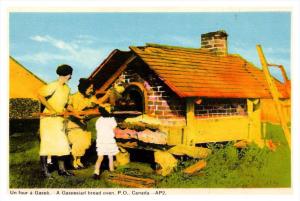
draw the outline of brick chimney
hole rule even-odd
[[[227,55],[228,51],[227,44],[227,38],[228,34],[224,31],[222,30],[218,30],[220,31],[205,33],[206,34],[201,34],[201,48],[203,49],[207,49],[211,52],[215,53],[218,55],[223,56]]]

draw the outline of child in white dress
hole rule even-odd
[[[97,152],[98,158],[96,162],[95,167],[94,176],[93,174],[94,179],[99,179],[100,177],[100,169],[101,165],[104,155],[107,155],[109,160],[109,169],[110,171],[114,171],[113,158],[119,151],[117,144],[116,144],[114,128],[115,129],[117,125],[115,118],[111,116],[109,112],[107,112],[105,108],[101,107],[99,107],[99,112],[101,116],[96,122],[96,126],[97,138],[96,142]]]

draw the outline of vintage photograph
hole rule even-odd
[[[287,11],[169,12],[24,12],[10,11],[9,16],[9,189],[58,188],[86,189],[91,188],[287,188],[291,187],[291,12]]]

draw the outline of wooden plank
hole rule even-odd
[[[181,70],[188,69],[186,70],[197,71],[195,70],[202,71],[210,71],[221,72],[229,74],[230,72],[243,73],[253,73],[251,72],[245,68],[239,67],[239,66],[219,65],[217,66],[213,64],[207,64],[209,63],[204,64],[186,63],[182,63],[172,62],[174,63],[168,62],[150,61],[146,61],[148,65],[151,65],[151,67],[164,70],[165,69],[171,69],[175,68]]]
[[[90,109],[92,110],[80,111],[75,111],[69,112],[69,111],[58,113],[53,114],[51,113],[41,113],[43,112],[36,113],[32,113],[32,116],[46,116],[50,117],[61,116],[67,117],[68,116],[78,116],[95,115],[100,115],[98,109]],[[111,113],[114,115],[121,115],[128,114],[141,115],[142,113],[138,111],[115,111]]]
[[[125,181],[117,179],[108,179],[108,181],[122,186],[137,188],[149,188],[153,186],[151,186],[145,185],[130,181]]]
[[[150,49],[146,49],[146,51],[141,51],[139,50],[136,51],[137,53],[138,54],[145,57],[155,56],[166,57],[173,57],[192,58],[197,58],[201,57],[206,58],[210,60],[222,60],[226,61],[235,59],[236,60],[243,60],[241,57],[234,55],[221,56],[217,56],[217,55],[212,53],[201,51],[178,51],[147,51]]]
[[[254,82],[250,81],[244,82],[246,83],[242,83],[227,81],[223,81],[211,82],[207,80],[192,81],[187,78],[186,77],[186,81],[180,80],[181,81],[176,81],[180,79],[181,78],[166,78],[166,79],[163,77],[162,76],[163,80],[167,80],[171,83],[173,83],[176,88],[181,87],[201,88],[206,88],[213,87],[211,88],[217,87],[223,90],[226,90],[226,88],[232,89],[230,88],[248,90],[255,89],[258,93],[264,91],[268,91],[267,87],[263,85],[260,85]],[[256,88],[260,87],[259,88],[259,89]]]
[[[237,148],[246,148],[248,146],[248,142],[245,140],[241,140],[237,142],[233,145],[233,146]]]
[[[199,62],[207,60],[212,62],[213,63],[217,62],[220,63],[229,63],[244,64],[245,62],[245,61],[239,58],[235,57],[227,58],[229,57],[222,57],[222,58],[214,56],[207,57],[207,56],[202,54],[198,55],[187,55],[185,56],[180,54],[176,55],[165,54],[160,55],[160,54],[153,53],[153,54],[146,55],[142,54],[138,54],[142,57],[146,59],[151,59],[155,60],[158,59],[162,60],[181,61],[186,61]]]
[[[177,67],[176,65],[169,67],[152,65],[152,66],[149,67],[157,71],[163,72],[165,71],[170,73],[171,72],[178,72],[193,73],[202,74],[203,77],[203,74],[216,74],[229,76],[233,77],[237,76],[241,76],[248,77],[254,76],[256,75],[252,73],[248,71],[233,71],[227,70],[229,71],[214,69],[197,68],[193,69],[189,68],[184,69],[186,68]],[[251,77],[254,78],[256,78],[255,77]]]
[[[136,58],[136,56],[133,56],[129,57],[125,63],[121,65],[119,69],[112,75],[114,76],[111,76],[96,92],[96,93],[100,93],[98,92],[104,91],[117,79],[126,68],[128,64]]]
[[[205,160],[201,160],[196,163],[190,166],[183,170],[184,173],[189,174],[193,174],[206,167],[207,164]]]
[[[177,84],[174,78],[171,82],[171,79],[170,82],[175,83],[175,87],[180,88],[187,88],[185,87],[197,88],[201,89],[202,88],[210,88],[212,89],[217,88],[220,90],[237,89],[241,89],[246,91],[249,90],[255,89],[257,92],[258,93],[263,93],[268,90],[262,86],[257,85],[253,86],[251,85],[252,83],[250,82],[243,84],[230,83],[222,82],[217,83],[199,82],[177,82]],[[257,87],[260,87],[259,91],[258,89],[257,91]],[[246,89],[244,88],[247,87]]]
[[[195,128],[195,99],[193,98],[187,98],[186,101],[186,118],[187,132],[186,139],[187,139],[186,144],[191,144],[192,141],[193,143],[194,136],[194,132],[191,131]],[[193,146],[195,145],[193,144],[192,144]]]
[[[248,88],[249,89],[235,89],[237,90],[231,89],[229,90],[225,88],[213,87],[214,88],[210,87],[203,88],[195,87],[193,88],[189,86],[182,87],[178,86],[174,86],[174,92],[179,91],[182,93],[184,93],[183,97],[190,96],[187,94],[190,94],[192,96],[203,96],[215,94],[220,93],[222,93],[223,97],[225,95],[234,95],[234,97],[238,97],[238,93],[239,95],[240,93],[241,97],[270,97],[270,93],[266,90],[264,90],[256,91],[258,90],[253,88],[252,90]]]
[[[255,98],[256,97],[261,97],[265,98],[266,95],[269,99],[270,94],[260,94],[248,92],[246,93],[241,92],[237,92],[225,91],[227,92],[221,91],[210,91],[206,90],[208,91],[184,91],[185,97],[200,97],[217,98],[246,98],[250,96]]]
[[[157,72],[163,79],[171,81],[172,76],[174,76],[174,79],[180,79],[180,78],[189,80],[186,76],[192,77],[190,76],[201,76],[201,78],[204,82],[204,80],[208,81],[213,79],[214,80],[219,81],[228,80],[226,81],[231,82],[234,80],[233,84],[242,84],[242,83],[255,86],[265,88],[267,87],[265,80],[260,80],[260,81],[254,78],[252,78],[248,76],[239,75],[231,76],[233,75],[216,74],[211,74],[209,73],[203,74],[195,72],[176,71],[173,75],[174,71],[170,71],[172,70],[162,72],[161,70],[157,70]],[[260,88],[256,89],[260,91]]]
[[[182,90],[186,89],[188,91],[194,91],[211,90],[226,91],[233,91],[231,92],[243,91],[247,92],[252,91],[256,93],[257,88],[251,88],[249,87],[246,89],[242,87],[238,87],[234,88],[234,86],[224,88],[224,86],[220,84],[221,85],[215,85],[197,86],[193,85],[193,83],[178,83],[178,85],[176,85],[176,88]],[[263,91],[266,92],[267,92],[267,90]],[[258,94],[260,93],[259,91]]]
[[[246,69],[244,69],[239,67],[221,66],[216,66],[208,64],[185,64],[173,63],[153,62],[147,62],[148,65],[152,68],[163,70],[175,70],[175,69],[183,71],[185,70],[194,71],[205,73],[210,72],[216,72],[220,73],[220,72],[228,74],[233,73],[241,73],[254,74]]]
[[[177,87],[177,90],[180,90],[186,93],[191,92],[205,93],[210,94],[220,93],[227,94],[236,94],[238,92],[242,94],[246,94],[261,95],[267,94],[269,95],[268,91],[259,92],[251,90],[239,89],[226,89],[212,88],[206,87],[208,88],[200,88],[182,87]]]
[[[112,51],[110,55],[95,69],[89,77],[89,79],[93,79],[96,74],[98,74],[99,70],[100,72],[101,70],[106,64],[114,55],[115,54],[117,53],[117,50],[113,50],[115,51]]]
[[[108,180],[110,182],[124,186],[138,188],[150,188],[154,186],[155,184],[155,180],[148,178],[143,178],[137,177],[121,174],[110,174]]]
[[[244,68],[245,64],[246,63],[242,63],[238,64],[233,62],[219,62],[215,61],[215,62],[207,60],[197,61],[192,62],[191,60],[177,60],[164,58],[162,59],[158,58],[154,59],[144,58],[142,59],[148,63],[152,63],[153,65],[158,64],[166,65],[169,64],[178,65],[182,65],[188,67],[200,67],[198,66],[209,67],[221,68],[234,69],[240,69]]]
[[[193,73],[191,72],[177,71],[175,72],[171,70],[162,72],[161,70],[157,70],[156,72],[161,78],[166,79],[168,78],[166,77],[173,78],[171,77],[178,78],[183,78],[194,77],[198,76],[198,79],[205,80],[212,80],[210,79],[217,80],[228,81],[235,80],[235,81],[240,83],[245,82],[252,82],[252,84],[256,84],[261,86],[262,87],[267,87],[266,82],[263,80],[258,80],[254,78],[248,77],[250,76],[237,75],[235,76],[223,74],[201,73],[200,74],[196,72]]]
[[[260,45],[257,45],[257,49],[259,56],[263,69],[269,88],[276,107],[275,107],[278,113],[280,121],[282,127],[287,141],[289,146],[290,149],[291,147],[291,135],[287,120],[285,117],[284,112],[279,99],[280,98],[278,90],[273,80],[268,68],[268,64],[261,47]]]
[[[175,60],[188,60],[194,61],[194,62],[207,60],[212,62],[229,63],[246,63],[246,59],[245,61],[242,57],[236,56],[225,56],[219,57],[213,54],[205,54],[201,53],[197,54],[188,53],[184,55],[184,54],[177,53],[179,54],[173,54],[173,55],[169,53],[164,54],[154,53],[147,53],[143,52],[137,54],[141,56],[141,57],[151,59],[156,59]]]
[[[240,82],[235,80],[225,80],[217,79],[199,80],[199,77],[197,80],[190,77],[179,77],[175,76],[173,77],[169,76],[163,77],[163,78],[175,83],[176,83],[176,86],[180,86],[183,83],[188,83],[193,85],[196,87],[200,87],[213,85],[214,86],[221,85],[222,88],[232,87],[233,86],[236,88],[246,88],[244,87],[251,88],[255,88],[260,87],[263,89],[267,89],[267,87],[263,85],[261,85],[255,82],[249,80],[244,82]]]
[[[142,182],[146,184],[155,184],[155,180],[148,178],[135,177],[133,176],[122,174],[114,174],[109,176],[120,178],[118,179],[124,179],[133,181]]]
[[[208,91],[181,91],[182,94],[183,92],[183,96],[181,97],[199,97],[218,98],[249,98],[249,96],[253,98],[270,98],[270,94],[266,93],[265,94],[251,93],[246,93],[241,91],[241,93],[234,92],[236,93],[230,92],[214,92],[210,90],[206,90]]]
[[[169,47],[158,45],[161,47],[156,46],[156,43],[155,46],[157,47],[150,46],[145,47],[148,49],[151,47],[155,48],[156,51],[167,51],[171,53],[173,52],[185,54],[187,53],[200,54],[211,54],[210,52],[204,49],[180,47]],[[138,47],[133,46],[129,46],[131,47],[129,48],[138,53],[146,53],[146,52]],[[152,50],[151,52],[153,52]]]
[[[172,55],[168,53],[169,54],[159,54],[155,53],[149,54],[148,55],[141,53],[143,54],[139,54],[141,57],[151,59],[163,59],[167,60],[186,61],[191,61],[196,62],[201,61],[208,60],[212,62],[231,63],[237,63],[241,64],[245,63],[245,60],[241,59],[243,58],[235,57],[219,57],[212,55],[201,54],[197,55],[189,54],[185,55],[181,54]]]
[[[200,79],[199,81],[199,76],[189,75],[182,77],[179,76],[181,75],[164,74],[162,78],[167,79],[171,81],[175,81],[179,83],[190,82],[197,84],[205,85],[206,84],[216,84],[233,85],[237,85],[249,87],[249,83],[241,82],[241,80],[236,79],[232,79],[224,78],[224,79],[217,77],[209,77],[213,79]],[[266,88],[266,86],[264,85],[262,85],[256,82],[252,83],[251,83],[250,87],[261,87]]]
[[[206,77],[212,77],[220,79],[229,80],[236,78],[238,81],[238,78],[251,78],[257,82],[262,83],[266,83],[264,79],[258,79],[260,80],[254,79],[256,78],[252,76],[248,73],[243,74],[245,75],[237,75],[239,76],[230,74],[226,74],[221,72],[213,72],[207,71],[199,72],[195,70],[195,71],[174,70],[171,69],[167,70],[168,69],[159,70],[161,69],[154,68],[156,72],[157,73],[162,74],[168,76],[177,76],[179,77],[180,75],[185,76],[197,77],[201,76],[201,79],[210,79]],[[241,80],[240,81],[241,83]]]
[[[139,111],[114,111],[113,114],[116,115],[140,115],[143,113]]]
[[[121,147],[128,148],[137,148],[138,146],[137,142],[133,142],[127,141],[129,142],[117,142],[117,145]],[[119,139],[117,138],[116,138],[117,140]]]

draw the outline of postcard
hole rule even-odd
[[[291,88],[294,81],[292,64],[294,33],[294,7],[239,8],[218,7],[206,9],[200,6],[191,8],[106,8],[99,3],[99,7],[53,8],[39,7],[30,8],[13,6],[6,10],[8,45],[7,67],[9,75],[8,80],[7,114],[8,130],[7,150],[8,156],[8,196],[46,196],[50,195],[63,196],[161,196],[181,194],[241,193],[293,194],[292,157],[295,142],[292,119]]]

